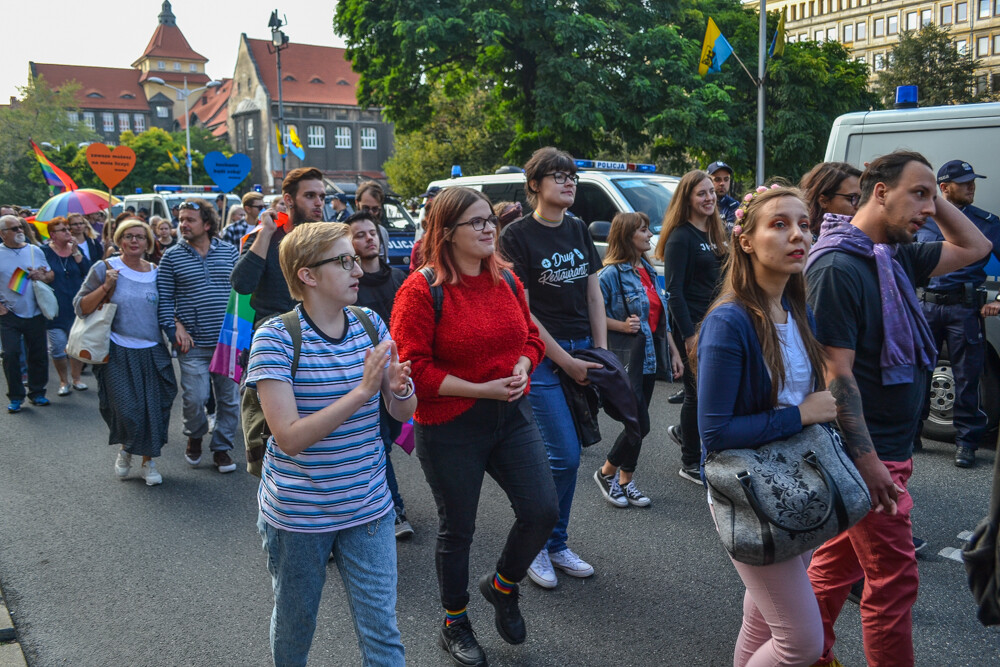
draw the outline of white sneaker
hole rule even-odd
[[[594,568],[589,564],[584,561],[570,549],[567,548],[559,552],[549,554],[549,558],[552,566],[560,569],[568,575],[579,578],[591,577],[594,573]]]
[[[129,475],[131,464],[132,455],[123,449],[120,449],[116,458],[114,466],[116,475],[120,479],[124,479]]]
[[[156,467],[154,459],[142,464],[141,473],[142,478],[145,480],[147,486],[159,485],[163,482],[162,477]]]
[[[543,588],[552,589],[556,587],[558,582],[556,575],[553,569],[547,549],[543,548],[535,558],[528,570],[528,576],[534,583]]]

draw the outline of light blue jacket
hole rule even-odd
[[[646,339],[645,354],[643,364],[643,374],[654,374],[657,370],[657,353],[668,367],[669,359],[666,353],[666,336],[670,329],[666,315],[669,294],[656,283],[656,272],[646,259],[642,258],[642,262],[654,280],[655,290],[662,306],[662,312],[655,340],[649,324],[650,307],[646,292],[636,271],[631,265],[624,263],[605,266],[599,273],[599,280],[604,299],[607,318],[623,321],[631,314],[639,315],[641,330]],[[626,301],[628,305],[628,313],[625,307]]]

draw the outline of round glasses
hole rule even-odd
[[[484,231],[488,222],[490,224],[495,228],[499,225],[499,218],[495,215],[491,215],[485,218],[481,217],[473,218],[464,222],[458,223],[454,226],[457,227],[471,225],[474,231]]]
[[[832,196],[838,196],[843,197],[848,200],[852,207],[857,207],[860,201],[861,195],[856,193],[833,193]]]
[[[337,256],[325,259],[315,264],[309,266],[308,268],[317,268],[325,264],[339,261],[343,269],[347,271],[352,271],[357,264],[360,264],[361,259],[358,255],[342,254]]]

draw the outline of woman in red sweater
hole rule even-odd
[[[401,359],[410,361],[418,398],[415,434],[418,457],[437,504],[440,525],[435,558],[445,617],[438,642],[459,665],[486,665],[486,658],[473,633],[467,615],[469,554],[484,473],[488,473],[504,490],[515,512],[515,520],[494,571],[480,578],[479,589],[495,609],[495,625],[503,640],[515,645],[525,641],[525,626],[518,607],[518,583],[548,538],[558,518],[556,492],[547,457],[528,399],[530,373],[544,356],[544,346],[530,316],[522,286],[495,252],[497,219],[485,194],[465,187],[446,188],[434,201],[423,242],[425,264],[434,268],[433,278],[416,271],[408,277],[395,297],[391,331]],[[430,282],[444,293],[437,313]]]

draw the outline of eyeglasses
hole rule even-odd
[[[144,234],[140,235],[130,234],[126,234],[122,237],[124,241],[146,241],[148,237]]]
[[[10,226],[3,229],[2,231],[23,231],[24,227],[20,225],[15,225],[17,226]]]
[[[380,217],[382,210],[381,206],[369,207],[371,206],[362,205],[360,210],[371,215],[375,217]]]
[[[264,208],[263,204],[253,203],[248,203],[243,205],[245,209],[246,208],[253,208],[258,210]]]
[[[576,174],[568,174],[564,172],[558,172],[558,171],[542,175],[542,178],[549,176],[553,177],[556,184],[565,184],[568,178],[570,180],[576,185],[579,181],[579,176]]]
[[[53,229],[49,229],[49,233],[52,234],[52,233],[65,232],[69,233],[69,229],[64,227],[60,227],[60,228]]]
[[[177,207],[181,210],[200,210],[200,206],[195,202],[184,202]]]
[[[853,207],[857,207],[860,201],[861,195],[856,193],[833,193],[832,196],[838,196],[843,197],[848,200]]]
[[[347,271],[352,271],[356,265],[360,264],[361,259],[358,255],[342,254],[337,256],[325,259],[315,264],[308,267],[309,268],[317,268],[325,264],[337,261],[339,261],[343,269]]]
[[[70,227],[85,227],[87,223],[81,222],[74,222],[69,224]]]
[[[498,226],[499,222],[497,215],[491,215],[485,218],[479,217],[473,218],[467,221],[455,224],[455,227],[467,225],[471,225],[474,231],[484,231],[488,222],[490,224],[495,228]]]

